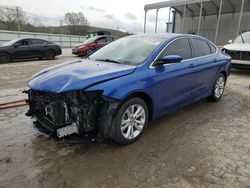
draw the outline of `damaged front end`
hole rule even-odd
[[[62,93],[49,93],[30,89],[28,92],[30,110],[25,114],[28,116],[34,117],[39,124],[51,132],[56,133],[59,138],[75,133],[82,133],[91,131],[97,128],[98,121],[100,120],[101,107],[103,102],[102,95],[102,91],[94,91],[86,92],[81,90]]]

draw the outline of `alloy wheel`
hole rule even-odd
[[[220,98],[222,95],[224,91],[225,85],[225,80],[223,76],[220,76],[217,80],[215,86],[215,91],[214,89],[215,96],[216,98]]]
[[[124,113],[122,117],[121,126],[121,131],[123,136],[127,139],[133,139],[137,137],[141,132],[142,131],[146,121],[146,114],[145,110],[142,106],[138,104],[133,104],[135,105],[131,105]]]

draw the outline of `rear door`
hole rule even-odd
[[[42,57],[46,49],[46,45],[44,45],[48,42],[47,41],[39,39],[31,39],[31,43],[30,47],[32,51],[32,57],[37,58]]]
[[[193,94],[195,98],[196,97],[197,97],[207,94],[213,84],[213,82],[217,74],[218,68],[217,64],[216,62],[220,59],[217,56],[216,51],[217,53],[217,48],[211,44],[204,40],[196,38],[191,38],[190,40],[192,47],[194,56],[196,60],[194,69],[196,80],[195,85],[196,89]]]
[[[166,66],[154,67],[154,68],[158,76],[157,85],[157,94],[159,111],[162,113],[171,110],[188,102],[192,99],[192,91],[195,90],[195,80],[197,79],[193,73],[193,67],[195,62],[192,58],[192,54],[191,47],[189,40],[185,38],[181,38],[173,41],[163,51],[158,58],[159,59],[165,56],[170,55],[178,55],[182,57],[183,61],[179,63],[173,63],[164,65]]]

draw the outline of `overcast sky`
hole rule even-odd
[[[1,0],[0,5],[14,6],[18,6],[22,7],[24,11],[34,14],[54,19],[60,20],[66,12],[82,12],[87,18],[90,23],[90,25],[111,28],[117,28],[132,32],[143,32],[144,9],[144,5],[147,4],[162,1],[162,0],[108,0]],[[160,9],[159,14],[158,31],[163,33],[166,29],[166,24],[168,12],[168,9]],[[149,11],[147,17],[148,23],[147,28],[148,32],[153,32],[155,23],[155,10]],[[58,21],[54,21],[55,25]]]

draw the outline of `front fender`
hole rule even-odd
[[[147,70],[141,70],[137,69],[134,73],[118,78],[105,82],[98,84],[86,89],[86,91],[90,91],[101,90],[103,91],[103,96],[109,97],[112,98],[119,100],[123,100],[128,96],[132,94],[140,92],[140,93],[144,93],[150,97],[152,101],[155,101],[156,95],[156,87],[155,85],[157,77],[151,72]]]

